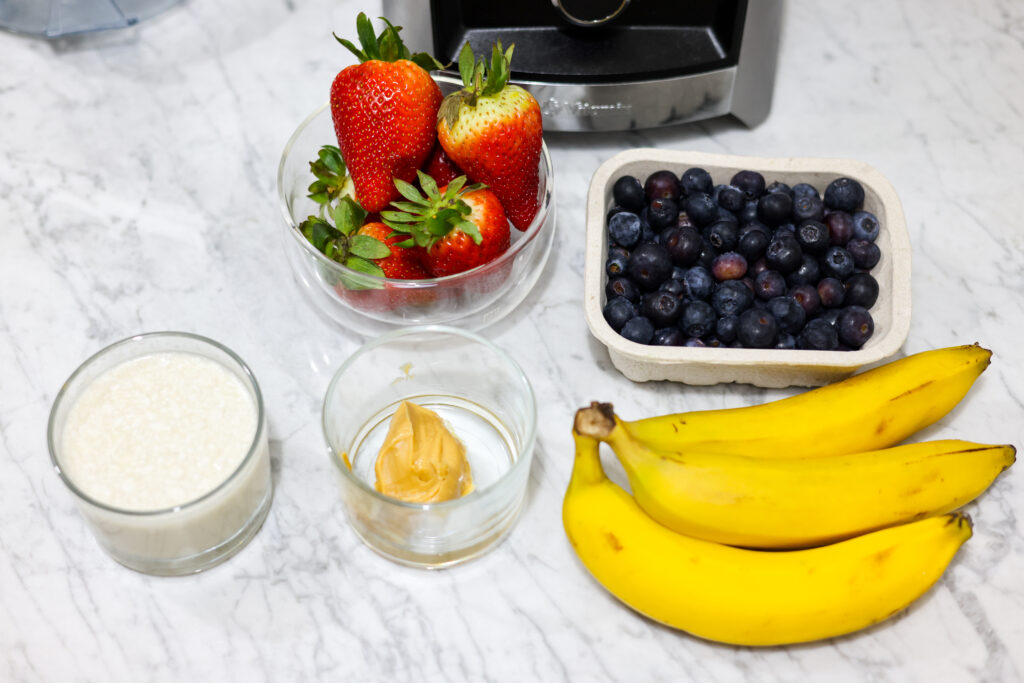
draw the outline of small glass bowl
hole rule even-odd
[[[243,548],[260,528],[269,510],[272,497],[272,486],[266,421],[262,397],[257,381],[245,363],[229,349],[207,338],[180,332],[155,332],[131,337],[112,344],[87,359],[67,380],[54,401],[48,424],[48,447],[54,469],[72,494],[78,508],[103,549],[118,562],[140,572],[157,575],[182,575],[202,571],[222,562]],[[253,399],[257,416],[255,433],[241,464],[214,489],[190,502],[164,509],[143,511],[122,509],[97,500],[82,490],[68,473],[62,460],[65,428],[70,412],[89,385],[106,372],[130,360],[161,352],[181,352],[195,355],[217,362],[240,380]]]
[[[306,197],[313,178],[308,166],[323,144],[337,144],[329,108],[325,104],[299,126],[286,145],[278,170],[278,188],[283,217],[284,247],[302,298],[332,321],[365,337],[375,336],[398,327],[432,324],[445,324],[476,331],[503,318],[523,301],[537,281],[551,251],[555,229],[553,169],[547,147],[543,147],[540,167],[539,210],[531,225],[523,232],[512,228],[511,247],[494,261],[467,272],[445,277],[420,280],[403,280],[378,277],[357,272],[327,258],[308,242],[296,226],[309,216],[318,214],[319,206]],[[454,87],[441,77],[435,77],[445,90]]]
[[[531,385],[516,362],[502,350],[474,333],[445,326],[422,326],[395,330],[365,344],[340,367],[327,389],[323,409],[323,428],[331,459],[337,471],[346,514],[357,535],[371,548],[397,563],[424,568],[439,568],[467,561],[489,550],[511,530],[524,499],[535,441],[536,405]],[[436,503],[409,503],[384,495],[375,489],[375,461],[392,416],[404,399],[436,411],[465,446],[475,489],[460,498]]]

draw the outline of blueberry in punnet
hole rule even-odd
[[[649,319],[655,328],[667,327],[675,324],[682,315],[684,306],[680,298],[670,292],[656,291],[644,295],[641,300],[640,309],[640,315]]]
[[[829,229],[830,239],[830,243],[835,246],[845,246],[853,236],[853,223],[852,216],[848,213],[840,211],[834,211],[827,214],[825,218],[825,222]]]
[[[617,296],[622,297],[634,303],[638,303],[640,299],[640,291],[632,281],[627,277],[619,276],[608,279],[605,289],[606,296],[609,301]]]
[[[846,291],[844,302],[847,306],[859,306],[869,310],[874,305],[879,294],[879,285],[877,281],[869,272],[857,272],[848,277],[844,283]]]
[[[744,193],[737,187],[730,185],[723,185],[719,187],[716,199],[719,206],[734,213],[740,212],[744,207],[747,201]]]
[[[667,292],[681,299],[685,297],[687,289],[685,284],[682,279],[671,278],[661,283],[656,291],[663,292]],[[683,275],[684,273],[679,274]]]
[[[677,219],[677,226],[681,228],[692,228],[696,229],[696,226],[693,222],[689,215],[685,210],[680,210]]]
[[[775,270],[768,269],[761,272],[754,279],[754,292],[758,299],[766,301],[778,296],[785,294],[787,290],[787,284],[785,278],[782,274]]]
[[[684,280],[687,287],[687,296],[693,299],[700,300],[706,300],[710,295],[714,284],[714,280],[709,270],[701,266],[695,266],[687,270]]]
[[[609,237],[617,244],[626,248],[631,248],[636,245],[640,238],[642,230],[640,217],[636,214],[626,211],[622,211],[612,216],[608,222],[608,229]]]
[[[854,272],[855,266],[853,258],[849,251],[842,247],[834,246],[828,249],[824,255],[821,262],[822,272],[825,276],[844,280]]]
[[[757,171],[747,170],[741,170],[732,177],[730,184],[738,188],[743,191],[748,199],[756,199],[760,197],[765,190],[766,184],[764,176]]]
[[[818,259],[808,254],[804,254],[800,265],[797,269],[786,276],[787,284],[791,287],[802,284],[817,283],[821,277],[821,270]]]
[[[838,346],[839,342],[837,330],[831,323],[819,317],[809,320],[802,331],[797,336],[797,348],[808,350],[835,350]]]
[[[674,265],[685,267],[693,265],[699,257],[702,249],[702,237],[694,227],[670,227],[661,234],[663,246],[667,249]]]
[[[680,194],[680,188],[678,179],[674,173],[668,170],[662,169],[651,174],[644,182],[644,192],[647,203],[658,197],[678,198]]]
[[[876,239],[880,231],[880,226],[877,218],[873,213],[866,211],[858,211],[852,215],[853,227],[853,237],[871,242]]]
[[[792,233],[784,232],[776,232],[766,249],[765,258],[769,267],[785,275],[797,269],[802,262],[803,252],[796,238]]]
[[[830,245],[830,235],[828,226],[819,220],[809,219],[800,223],[797,227],[794,234],[803,251],[810,254],[822,254]]]
[[[677,201],[673,198],[663,198],[659,197],[654,199],[649,203],[647,216],[650,224],[655,231],[659,231],[671,225],[677,225],[678,220],[679,208]]]
[[[768,348],[774,345],[778,332],[778,323],[772,314],[766,310],[752,308],[743,312],[739,317],[739,323],[737,331],[738,340],[747,348]]]
[[[839,341],[855,349],[860,348],[873,334],[874,324],[871,315],[864,307],[855,305],[844,308],[840,314],[836,325]]]
[[[715,312],[709,303],[702,301],[690,301],[685,307],[679,326],[682,331],[689,337],[701,338],[706,336],[714,330],[716,319]]]
[[[733,212],[718,205],[717,212],[716,221],[725,221],[733,223],[739,226],[739,220]]]
[[[824,320],[834,327],[836,327],[838,323],[838,319],[842,312],[843,308],[829,308],[821,311],[816,318],[822,320]]]
[[[607,300],[602,312],[605,319],[613,330],[619,333],[627,321],[637,316],[638,312],[637,306],[627,299],[620,297],[614,297]]]
[[[750,199],[752,200],[747,200],[744,206],[740,211],[736,212],[737,217],[741,225],[757,220],[757,205],[758,203],[756,199]]]
[[[791,199],[794,198],[794,191],[789,185],[781,181],[775,180],[766,186],[765,190],[765,194],[787,194]]]
[[[617,179],[613,185],[612,192],[613,199],[616,204],[634,213],[639,212],[643,208],[647,201],[643,187],[638,178],[627,175]]]
[[[812,284],[809,283],[792,286],[788,293],[804,310],[807,317],[814,315],[820,311],[821,307],[821,300],[816,286]]]
[[[716,250],[720,252],[725,252],[734,250],[738,243],[740,230],[738,224],[734,222],[719,220],[706,227],[703,234]]]
[[[715,329],[715,336],[722,342],[726,344],[731,343],[737,339],[737,332],[739,319],[737,315],[721,316],[716,322]]]
[[[851,213],[857,210],[864,201],[864,191],[860,183],[851,178],[842,177],[832,181],[826,188],[823,199],[827,208]]]
[[[791,218],[793,207],[793,199],[789,194],[777,192],[775,193],[766,193],[759,198],[757,207],[758,217],[762,222],[769,226],[778,226],[787,222]]]
[[[686,195],[698,192],[702,192],[706,194],[711,194],[713,189],[713,181],[709,172],[702,168],[695,167],[687,170],[682,174],[680,180],[681,192]]]
[[[654,327],[650,320],[642,316],[636,316],[627,321],[620,330],[620,335],[628,340],[641,344],[649,344],[654,335]]]
[[[875,266],[880,260],[881,252],[877,243],[855,238],[850,240],[845,247],[850,253],[853,258],[856,267],[865,270],[869,270]]]
[[[793,204],[792,217],[798,224],[803,221],[808,220],[822,221],[824,218],[824,204],[822,200],[815,196],[802,196],[795,199]]]
[[[767,301],[768,310],[777,321],[779,331],[787,333],[797,333],[803,328],[806,320],[806,313],[801,305],[791,296],[780,296]]]
[[[608,277],[611,278],[616,277],[625,273],[628,265],[628,258],[617,254],[615,255],[610,255],[605,264],[605,271]]]
[[[715,257],[719,256],[719,252],[707,238],[702,238],[701,252],[697,261],[697,265],[699,265],[710,271],[712,265]]]
[[[696,192],[686,196],[682,204],[683,209],[697,227],[703,227],[713,222],[718,216],[718,206],[708,193]]]
[[[760,229],[748,229],[754,224],[749,224],[741,229],[736,251],[744,256],[749,262],[757,260],[763,256],[770,240],[768,232]]]
[[[793,186],[794,200],[804,197],[809,197],[820,198],[818,190],[813,185],[803,182],[802,183],[798,183]]]
[[[728,280],[717,285],[711,295],[711,304],[715,312],[721,317],[738,315],[752,306],[754,297],[749,288],[741,282],[736,280]]]
[[[845,287],[842,281],[834,277],[825,277],[820,280],[817,285],[817,290],[821,305],[827,309],[837,308],[843,305],[845,297]]]
[[[649,242],[640,244],[632,252],[626,266],[626,272],[642,290],[652,290],[657,288],[662,282],[670,277],[673,266],[671,257],[667,249],[661,245]]]
[[[664,328],[656,329],[650,341],[650,345],[665,346],[682,346],[686,340],[685,334],[677,327],[668,327]]]
[[[704,347],[708,346],[699,338],[694,337],[690,337],[684,342],[684,346],[689,347]]]
[[[745,276],[748,265],[746,259],[739,253],[730,251],[718,255],[712,263],[711,271],[714,278],[719,282],[729,280],[737,280]]]
[[[776,343],[774,346],[775,349],[790,350],[797,348],[796,338],[792,334],[779,332]]]

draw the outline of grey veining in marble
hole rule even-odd
[[[329,376],[359,342],[299,303],[281,248],[274,174],[282,147],[296,124],[325,100],[333,73],[353,60],[329,32],[350,34],[359,9],[374,17],[379,4],[324,0],[248,2],[188,0],[131,29],[53,41],[0,34],[0,681],[309,681],[313,680],[676,681],[1015,681],[1024,678],[1024,487],[1017,465],[969,509],[976,531],[934,590],[892,620],[854,636],[805,646],[756,650],[713,645],[654,624],[629,611],[595,583],[575,558],[561,528],[560,505],[571,467],[571,414],[591,400],[614,400],[627,418],[669,411],[745,405],[787,395],[792,391],[631,383],[613,369],[603,348],[589,335],[582,314],[583,212],[589,177],[601,162],[622,148],[648,146],[772,156],[838,156],[865,160],[886,174],[901,195],[913,243],[913,324],[904,352],[977,341],[995,350],[993,362],[961,407],[919,436],[1024,444],[1024,224],[1020,207],[1024,128],[1024,6],[1018,0],[788,2],[772,115],[753,131],[727,119],[638,133],[548,136],[557,176],[559,230],[551,259],[535,290],[514,314],[485,332],[524,365],[540,400],[539,437],[526,509],[507,541],[480,560],[451,570],[428,573],[392,565],[362,545],[343,519],[320,433],[318,411]],[[80,362],[104,345],[135,333],[163,329],[194,331],[224,343],[246,360],[260,380],[269,413],[276,496],[267,522],[249,546],[225,564],[193,577],[163,580],[127,571],[102,554],[49,463],[45,440],[48,411],[61,384]]]

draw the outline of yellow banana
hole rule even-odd
[[[827,441],[833,453],[854,453],[884,448],[895,444],[946,415],[963,397],[990,362],[991,352],[975,344],[922,352],[905,357],[837,382],[784,399],[750,407],[671,414],[625,423],[634,438],[658,449],[727,452],[758,457],[799,458],[821,453],[821,444]]]
[[[958,549],[971,535],[971,523],[965,515],[955,513],[888,528],[820,548],[777,552],[743,549],[685,537],[657,523],[642,511],[630,495],[606,478],[600,462],[597,440],[576,434],[576,460],[563,507],[563,526],[576,553],[595,579],[629,607],[659,622],[709,640],[740,645],[759,646],[807,642],[853,632],[883,620],[909,605],[940,578]]]
[[[648,515],[676,532],[724,544],[758,548],[799,548],[821,545],[901,523],[950,512],[973,500],[990,486],[996,477],[1015,462],[1015,448],[1010,445],[989,445],[957,440],[943,440],[909,444],[870,452],[793,460],[765,459],[724,453],[674,452],[655,450],[633,438],[620,422],[606,435],[597,435],[610,444],[627,473],[635,500]],[[585,433],[589,422],[584,416],[594,408],[579,410],[576,431]]]

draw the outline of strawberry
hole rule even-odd
[[[440,186],[446,185],[460,175],[465,175],[450,159],[439,144],[436,144],[431,154],[423,169],[424,172],[428,175]]]
[[[424,279],[431,276],[421,263],[419,249],[396,246],[400,242],[405,240],[409,237],[402,233],[397,233],[382,222],[371,222],[364,224],[356,233],[373,237],[387,245],[391,255],[373,260],[382,270],[385,277],[396,279]]]
[[[512,47],[502,54],[500,42],[494,46],[489,66],[483,59],[478,64],[468,42],[459,55],[459,69],[465,87],[445,97],[438,114],[437,125],[438,140],[446,153],[468,176],[473,182],[486,184],[499,198],[513,225],[520,230],[527,230],[538,210],[539,164],[542,148],[542,118],[539,105],[532,95],[521,87],[508,83]]]
[[[335,35],[336,39],[359,58],[359,63],[342,69],[333,80],[330,92],[331,113],[339,146],[353,180],[357,200],[369,212],[378,212],[399,196],[392,178],[412,181],[430,154],[435,142],[436,117],[442,98],[439,88],[426,69],[442,68],[434,58],[424,53],[412,55],[398,36],[399,30],[384,19],[386,26],[378,37],[364,12],[357,17],[357,31],[362,49]]]
[[[329,201],[321,202],[321,215],[309,217],[298,225],[298,229],[314,247],[329,259],[345,266],[352,270],[379,277],[384,276],[384,272],[375,260],[386,258],[391,252],[390,247],[381,240],[372,235],[359,234],[359,227],[363,224],[366,214],[365,210],[349,196],[342,196],[334,205]],[[312,191],[310,196],[315,198],[316,193]]]
[[[508,220],[501,203],[495,193],[479,184],[465,186],[466,176],[460,176],[439,190],[431,177],[420,171],[419,178],[425,197],[410,184],[396,179],[395,184],[408,202],[396,202],[392,204],[398,211],[382,211],[382,219],[397,232],[409,235],[404,246],[414,245],[423,248],[423,264],[433,277],[441,277],[466,271],[489,262],[504,252],[510,245],[510,232]]]

